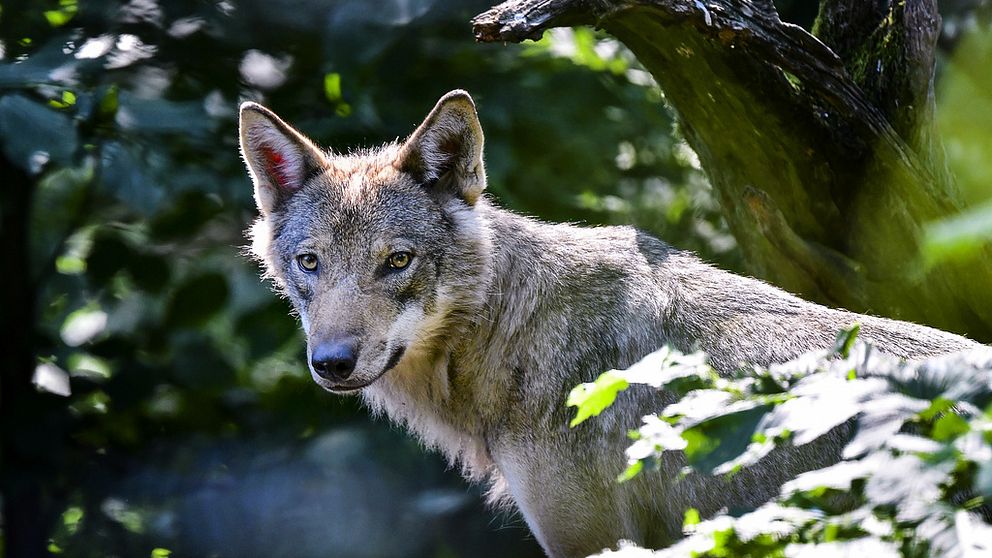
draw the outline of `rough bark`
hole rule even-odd
[[[925,323],[991,341],[992,333],[992,253],[978,260],[928,265],[920,253],[923,225],[962,210],[956,187],[943,165],[940,146],[932,132],[934,51],[940,23],[935,0],[824,0],[813,34],[780,20],[771,0],[509,0],[473,19],[477,40],[517,42],[540,37],[547,28],[590,24],[605,30],[626,44],[655,78],[679,116],[686,139],[699,156],[752,274],[806,297],[830,305]]]

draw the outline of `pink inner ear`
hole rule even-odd
[[[287,168],[287,162],[285,157],[280,152],[268,145],[262,145],[260,150],[265,162],[266,171],[280,189],[292,191],[297,189],[299,185],[295,183],[294,177],[292,171]]]

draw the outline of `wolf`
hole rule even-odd
[[[665,344],[683,351],[704,349],[717,370],[729,373],[745,362],[764,366],[832,345],[837,331],[859,321],[862,337],[893,356],[919,358],[978,346],[966,338],[922,326],[827,308],[801,299],[758,280],[729,273],[631,227],[588,227],[546,223],[499,208],[485,193],[484,136],[472,97],[460,90],[445,94],[407,140],[347,154],[324,151],[265,107],[249,102],[240,108],[240,142],[260,216],[250,230],[252,250],[279,291],[290,300],[306,334],[309,366],[314,382],[333,393],[358,393],[372,410],[410,428],[427,446],[441,450],[471,480],[489,482],[491,500],[515,505],[549,557],[587,556],[626,539],[656,549],[679,539],[685,509],[695,507],[705,516],[726,508],[756,507],[775,495],[782,483],[799,473],[837,461],[844,439],[840,431],[808,445],[780,449],[730,479],[693,474],[675,481],[686,461],[670,451],[658,475],[640,475],[627,484],[614,481],[625,465],[626,430],[675,399],[664,392],[631,389],[598,419],[571,430],[565,400],[571,388],[609,369],[625,368]]]

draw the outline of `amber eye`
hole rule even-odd
[[[296,259],[299,267],[305,272],[312,272],[316,270],[318,266],[318,259],[316,255],[309,253],[299,255]]]
[[[412,254],[408,252],[397,252],[392,254],[387,258],[386,263],[387,267],[394,270],[401,270],[409,266],[409,265],[412,260]]]

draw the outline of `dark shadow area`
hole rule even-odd
[[[3,537],[8,557],[36,555],[45,549],[67,556],[352,556],[538,556],[541,552],[519,517],[483,508],[481,491],[399,429],[369,418],[357,399],[327,395],[309,379],[299,326],[242,252],[256,209],[237,147],[236,108],[243,99],[264,102],[319,142],[341,152],[404,137],[448,89],[465,88],[474,94],[486,132],[490,191],[504,206],[546,218],[597,223],[632,222],[733,266],[738,257],[692,155],[677,136],[657,90],[625,49],[587,30],[561,34],[523,48],[475,44],[468,22],[487,2],[423,0],[367,1],[47,1],[3,3],[0,19],[0,149],[3,167],[4,297],[3,446]]]

